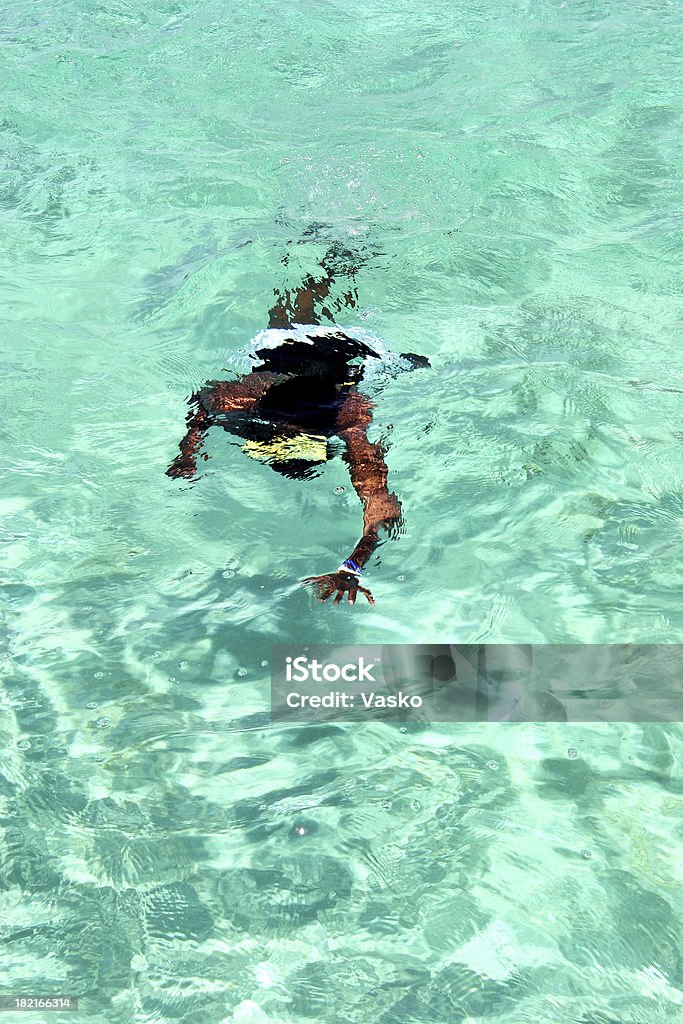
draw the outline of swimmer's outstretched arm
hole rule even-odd
[[[190,399],[190,404],[196,407],[188,413],[186,420],[187,432],[180,444],[180,453],[173,461],[166,471],[167,475],[174,478],[192,478],[196,472],[196,460],[211,422],[210,418],[201,402],[198,394],[193,394]]]
[[[282,379],[283,376],[264,371],[251,373],[233,382],[210,382],[199,392],[192,395],[189,402],[192,408],[187,417],[187,432],[180,444],[180,453],[173,461],[165,473],[172,477],[192,478],[197,472],[197,459],[209,428],[215,420],[215,415],[233,413],[247,413],[254,410],[259,400],[266,392],[272,384]]]
[[[325,601],[336,591],[335,604],[339,604],[347,592],[349,603],[354,604],[358,592],[363,593],[371,604],[375,604],[370,591],[360,585],[362,570],[379,543],[379,532],[384,529],[394,536],[402,526],[401,506],[396,494],[388,491],[387,470],[382,445],[368,441],[367,431],[372,419],[372,405],[365,396],[353,392],[347,399],[339,413],[337,421],[337,432],[346,445],[345,460],[349,468],[352,483],[363,505],[363,534],[351,553],[336,572],[306,579],[304,583],[312,584],[319,599]]]
[[[372,420],[372,404],[365,396],[355,393],[348,397],[338,416],[337,431],[347,447],[343,457],[349,468],[352,484],[363,505],[363,535],[349,557],[363,569],[379,542],[378,531],[384,529],[393,535],[401,525],[401,505],[395,493],[389,492],[387,483],[388,469],[384,459],[385,449],[377,442],[372,443],[368,440],[367,432]]]

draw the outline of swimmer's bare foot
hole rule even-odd
[[[335,572],[306,578],[302,582],[302,586],[311,585],[318,600],[323,602],[329,599],[335,591],[337,592],[333,604],[338,605],[343,601],[344,593],[348,594],[348,603],[354,605],[358,591],[365,595],[369,603],[374,606],[375,602],[370,591],[360,585],[357,576],[342,572]]]

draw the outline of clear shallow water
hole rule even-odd
[[[2,822],[3,991],[72,991],[94,1021],[478,1021],[647,1024],[683,1019],[678,941],[683,915],[680,894],[681,727],[445,726],[403,734],[392,726],[305,729],[265,728],[271,641],[681,641],[681,401],[680,318],[681,16],[671,3],[350,4],[19,3],[3,8],[2,154],[3,466],[2,515],[4,600]],[[163,476],[183,431],[186,397],[264,327],[274,287],[302,278],[334,238],[366,252],[353,324],[433,360],[434,372],[399,376],[377,395],[376,434],[390,440],[391,481],[404,503],[408,532],[370,571],[377,607],[319,608],[295,585],[300,577],[334,567],[358,536],[361,514],[338,458],[312,483],[293,483],[246,459],[226,434],[211,433],[201,480],[189,488]],[[319,240],[296,244],[313,224]]]

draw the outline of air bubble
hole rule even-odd
[[[342,485],[338,486],[334,488],[334,493],[339,495],[345,493],[346,488]]]
[[[260,663],[261,667],[267,667],[268,665],[268,661],[266,660],[262,660]]]
[[[402,574],[397,576],[397,581],[400,582],[405,582],[406,577]]]
[[[495,771],[496,771],[500,768],[499,763],[494,760],[491,760],[487,761],[487,766],[490,770]]]
[[[160,657],[161,657],[162,653],[160,650],[155,650],[153,653],[153,657],[157,658]]]
[[[30,741],[26,739],[21,739],[23,740],[18,741],[17,746],[20,749],[30,749],[31,745]]]
[[[386,810],[390,809],[392,805],[390,801],[386,799],[382,801],[381,802],[381,807]]]
[[[188,664],[189,664],[187,660],[181,660],[178,664],[179,669],[184,670],[188,668]]]
[[[247,669],[243,667],[241,667],[237,669],[236,675],[239,677],[245,677],[247,674]]]
[[[419,800],[415,799],[411,801],[411,809],[414,811],[420,811],[422,806]]]
[[[97,720],[95,724],[99,728],[108,728],[110,724],[110,719],[106,718],[107,717],[102,717]]]
[[[406,734],[408,730],[407,729],[406,727],[402,727],[401,726],[400,731],[402,734]]]
[[[222,574],[223,578],[230,579],[234,577],[235,575],[235,571],[231,569],[227,569],[222,572]]]
[[[592,858],[592,852],[589,850],[585,849],[580,852],[582,853],[581,854],[582,858],[587,859],[587,860]]]
[[[573,748],[568,748],[567,752],[567,756],[571,759],[575,759],[578,755],[579,753],[577,749],[572,747]]]
[[[96,679],[100,679],[104,677],[104,672],[100,671],[98,671],[94,673],[94,678]]]
[[[87,703],[86,707],[90,710],[95,710],[98,706],[98,702],[94,701],[92,701]]]

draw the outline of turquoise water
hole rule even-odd
[[[2,242],[3,646],[0,885],[3,993],[80,995],[83,1018],[94,1021],[283,1022],[643,1024],[682,1020],[681,726],[446,725],[403,732],[391,725],[267,727],[271,642],[682,642],[682,495],[681,216],[683,20],[668,0],[344,3],[303,0],[255,3],[20,0],[3,5],[0,111]],[[334,568],[360,535],[360,508],[338,458],[315,481],[293,482],[246,458],[228,434],[211,432],[200,479],[191,487],[163,475],[182,435],[188,394],[221,372],[266,323],[274,290],[315,271],[331,240],[360,252],[359,309],[342,321],[431,359],[433,371],[397,376],[377,392],[373,435],[389,442],[390,481],[405,505],[406,535],[380,548],[367,576],[377,606],[319,607],[297,581]]]

